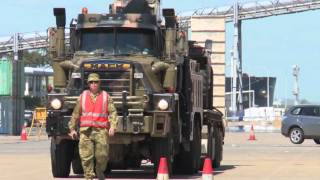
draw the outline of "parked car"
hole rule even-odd
[[[295,144],[300,144],[304,142],[304,139],[313,139],[316,144],[320,144],[320,105],[297,105],[292,107],[287,111],[286,112],[283,117],[281,131],[282,135],[283,135],[290,138],[291,142]]]

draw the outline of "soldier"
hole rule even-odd
[[[105,180],[104,170],[105,171],[108,159],[109,146],[108,141],[109,136],[114,136],[117,125],[117,113],[113,101],[106,91],[100,90],[100,83],[101,83],[99,75],[95,73],[91,73],[88,77],[89,90],[83,91],[74,109],[69,125],[70,131],[69,136],[75,139],[77,135],[76,128],[80,122],[80,126],[79,153],[81,158],[85,179],[91,179],[95,176],[94,169],[94,157],[96,162],[95,171],[99,180]]]

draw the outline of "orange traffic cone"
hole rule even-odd
[[[21,136],[20,134],[21,140],[26,141],[27,139],[26,125],[23,125],[21,132]]]
[[[212,162],[210,158],[206,158],[204,162],[202,174],[202,180],[213,180],[213,173]]]
[[[252,140],[250,141],[256,140],[254,130],[253,123],[251,126],[249,139],[247,140]]]
[[[165,157],[161,157],[160,160],[158,171],[157,178],[157,180],[167,180],[169,179],[168,168],[167,163],[167,159]]]

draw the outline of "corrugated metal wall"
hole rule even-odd
[[[25,86],[25,77],[24,68],[24,64],[22,60],[18,60],[20,61],[12,61],[12,91],[11,95],[14,96],[18,96],[16,97],[21,98],[24,96]]]
[[[22,123],[23,125],[24,117],[24,99],[23,101],[25,87],[24,70],[24,64],[22,60],[17,60],[19,61],[13,61],[13,74],[12,79],[13,79],[12,83],[13,83],[12,87],[12,91],[13,111],[13,123],[12,130],[10,134],[16,135],[20,134]]]
[[[22,61],[13,61],[5,58],[1,58],[0,61],[0,134],[19,135],[24,121],[24,101],[23,99],[25,86],[24,73],[24,66]]]
[[[24,103],[23,99],[15,99],[11,96],[0,96],[0,134],[2,134],[19,135],[21,131],[21,128],[24,122]],[[16,119],[13,118],[16,117]],[[15,106],[13,105],[16,104]]]
[[[12,94],[12,62],[5,58],[1,58],[0,61],[0,95],[8,96]]]
[[[11,100],[12,98],[8,96],[0,96],[0,134],[10,134],[10,129],[12,129],[12,102]]]

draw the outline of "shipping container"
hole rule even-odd
[[[0,134],[9,134],[10,132],[10,127],[12,127],[12,101],[10,101],[10,97],[2,96],[1,95],[0,106]]]
[[[24,100],[21,98],[14,98],[11,96],[0,96],[0,134],[17,135],[19,135],[21,131],[22,126],[24,122]]]
[[[25,82],[24,65],[23,61],[15,61],[15,62],[7,58],[0,58],[0,96],[9,96],[13,95],[15,96],[22,97],[24,94],[25,86]]]
[[[5,58],[1,58],[0,61],[0,95],[3,96],[8,96],[12,94],[12,61],[9,60]]]
[[[12,96],[16,96],[17,98],[21,98],[24,96],[25,86],[25,79],[24,64],[22,60],[18,60],[20,61],[12,61],[12,90],[11,94]]]

